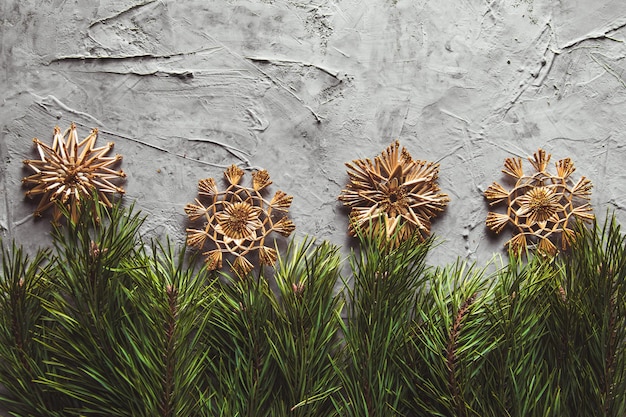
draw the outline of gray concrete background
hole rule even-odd
[[[571,156],[577,168],[574,178],[585,175],[595,183],[592,202],[597,215],[613,209],[624,222],[626,75],[626,3],[622,0],[213,0],[1,0],[0,5],[0,187],[0,227],[4,237],[15,238],[31,249],[42,244],[49,229],[48,221],[34,221],[31,214],[37,203],[24,199],[21,178],[29,174],[21,160],[36,157],[32,137],[50,142],[55,124],[65,130],[73,120],[84,138],[92,126],[100,129],[99,143],[115,141],[115,151],[125,156],[121,167],[127,174],[125,202],[134,202],[148,217],[144,231],[150,236],[169,236],[183,243],[186,220],[182,207],[195,198],[198,179],[222,176],[223,169],[234,162],[245,169],[268,168],[274,183],[271,190],[281,189],[294,197],[291,213],[299,236],[310,235],[347,246],[347,212],[336,199],[348,179],[344,162],[377,155],[396,138],[417,158],[440,162],[440,186],[452,199],[445,214],[433,223],[433,232],[443,240],[430,256],[435,264],[449,263],[459,256],[484,262],[501,251],[509,233],[494,238],[484,225],[488,207],[482,193],[492,181],[502,181],[501,167],[506,156],[528,157],[541,146],[556,160]]]

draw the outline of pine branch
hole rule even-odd
[[[339,383],[332,366],[331,357],[336,356],[341,342],[338,337],[339,327],[338,321],[343,305],[341,298],[334,295],[334,288],[339,279],[340,262],[337,248],[325,242],[315,246],[313,240],[307,239],[299,243],[290,242],[284,255],[279,256],[277,267],[273,277],[278,289],[274,303],[276,314],[276,320],[268,325],[268,338],[274,360],[280,370],[279,379],[279,398],[285,405],[284,410],[276,411],[298,416],[328,416],[332,411],[332,405],[329,397],[330,393],[335,392]]]
[[[0,384],[7,390],[0,398],[0,402],[7,410],[25,415],[36,415],[57,416],[62,415],[63,408],[72,404],[67,396],[51,394],[45,388],[33,382],[51,368],[46,363],[48,357],[47,352],[36,341],[45,330],[47,317],[41,303],[48,298],[49,283],[43,278],[49,266],[50,252],[46,250],[38,250],[32,259],[19,247],[13,242],[9,249],[0,240],[2,267],[0,277],[0,356],[4,359],[0,363]]]
[[[17,320],[20,315],[20,308],[23,303],[23,299],[25,295],[23,291],[24,285],[24,279],[23,277],[18,280],[18,291],[16,291],[10,301],[11,306],[11,326],[16,349],[17,349],[20,361],[27,373],[32,373],[31,367],[27,360],[27,356],[25,350],[24,342],[22,334],[23,332],[21,328],[22,322]]]
[[[178,290],[171,284],[167,284],[166,289],[168,308],[168,312],[167,319],[165,323],[165,348],[163,361],[165,365],[165,374],[163,380],[163,396],[161,410],[161,416],[165,417],[173,415],[172,404],[172,399],[174,388],[174,373],[176,364],[174,355],[175,345],[176,327],[178,316]]]
[[[475,293],[463,302],[456,315],[449,333],[448,339],[448,343],[446,351],[446,365],[449,371],[448,379],[451,393],[456,404],[457,414],[460,417],[466,417],[466,406],[460,392],[456,376],[457,350],[457,344],[463,321],[476,298],[477,294]]]
[[[375,235],[364,233],[359,235],[360,245],[358,252],[353,253],[350,260],[353,273],[353,283],[345,287],[348,300],[346,321],[342,326],[345,344],[341,362],[337,361],[336,367],[343,386],[339,394],[341,415],[357,416],[388,415],[399,415],[403,396],[406,388],[401,375],[398,358],[403,353],[406,340],[405,334],[409,331],[416,304],[415,295],[417,289],[426,284],[426,255],[432,244],[432,239],[422,243],[420,236],[414,236],[398,245],[393,239],[389,240],[385,234]]]

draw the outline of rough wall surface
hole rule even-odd
[[[15,238],[30,248],[40,245],[50,226],[31,217],[35,204],[25,198],[21,178],[28,174],[21,160],[36,157],[32,137],[50,142],[55,124],[64,129],[74,120],[82,137],[94,126],[100,129],[99,143],[115,141],[115,151],[125,156],[121,166],[128,175],[126,201],[135,203],[148,216],[145,231],[152,236],[166,235],[183,242],[186,219],[182,207],[195,198],[198,179],[209,177],[222,178],[223,169],[234,162],[245,169],[268,168],[276,188],[295,196],[291,212],[299,236],[310,235],[346,246],[347,212],[336,199],[347,180],[345,161],[375,156],[396,138],[417,158],[440,162],[440,186],[452,199],[445,214],[434,221],[433,232],[443,240],[432,254],[434,264],[447,263],[459,256],[484,261],[501,252],[509,233],[494,237],[483,225],[489,208],[482,193],[493,181],[502,181],[502,162],[508,156],[528,157],[540,147],[553,154],[553,161],[570,156],[578,168],[573,177],[586,176],[594,182],[592,204],[599,217],[614,209],[620,221],[626,221],[624,189],[626,89],[626,2],[620,0],[180,0],[3,0],[0,4],[0,188],[0,226],[3,237]]]

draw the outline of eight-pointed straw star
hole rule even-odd
[[[514,230],[514,235],[506,244],[513,253],[520,254],[530,246],[535,246],[540,254],[552,256],[558,252],[556,244],[559,239],[561,250],[567,249],[575,237],[572,225],[575,219],[587,222],[595,219],[589,202],[592,185],[591,181],[583,176],[574,184],[570,175],[576,170],[570,157],[555,162],[556,174],[549,173],[547,168],[551,155],[540,149],[529,160],[535,171],[532,175],[524,174],[521,158],[506,158],[503,173],[515,180],[515,186],[509,191],[495,181],[484,193],[491,206],[506,204],[506,213],[489,212],[485,224],[498,234],[509,224]]]
[[[266,240],[273,231],[287,237],[294,231],[296,225],[286,216],[293,198],[278,190],[269,202],[264,198],[261,191],[271,184],[269,174],[264,170],[253,173],[252,189],[239,184],[244,172],[233,164],[224,173],[225,178],[229,185],[225,191],[219,192],[215,180],[210,178],[200,180],[198,197],[195,202],[186,205],[185,211],[191,222],[201,224],[198,228],[187,228],[187,245],[203,250],[208,245],[208,250],[204,252],[206,267],[210,270],[221,269],[223,262],[223,254],[232,254],[235,258],[232,265],[235,272],[242,277],[246,275],[254,268],[247,256],[257,251],[259,262],[264,265],[273,265],[277,258],[276,249],[266,245]]]
[[[59,127],[55,127],[52,146],[47,145],[36,138],[33,139],[38,151],[40,159],[22,161],[35,172],[21,181],[25,184],[33,187],[24,194],[29,197],[43,195],[34,213],[38,217],[49,207],[54,206],[53,218],[56,223],[61,215],[57,202],[63,204],[71,214],[72,221],[76,221],[78,216],[78,208],[81,200],[90,199],[96,192],[100,202],[108,207],[112,205],[107,195],[111,195],[115,193],[124,194],[124,190],[111,182],[126,177],[123,171],[116,171],[110,168],[122,160],[122,155],[106,156],[112,149],[114,145],[112,141],[101,147],[95,147],[98,131],[94,128],[85,139],[79,141],[75,124],[73,122],[68,129],[62,133]]]
[[[417,230],[424,240],[430,233],[430,219],[445,209],[449,199],[447,195],[440,192],[437,182],[439,165],[435,163],[413,159],[407,150],[396,141],[373,160],[367,159],[359,159],[345,164],[348,168],[349,182],[338,199],[351,208],[350,219],[350,234],[355,235],[358,230],[364,230],[371,225],[373,233],[386,232],[387,239],[398,243],[405,240]]]

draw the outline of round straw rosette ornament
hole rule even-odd
[[[82,201],[88,200],[96,196],[101,204],[111,208],[110,196],[116,194],[124,194],[124,190],[115,184],[119,180],[125,178],[125,173],[112,168],[122,160],[122,155],[107,156],[115,144],[110,142],[103,146],[95,147],[99,130],[94,128],[86,138],[79,142],[76,126],[73,122],[69,128],[62,133],[59,127],[55,127],[52,145],[48,145],[35,138],[33,139],[39,155],[39,159],[27,160],[23,161],[34,173],[22,179],[23,184],[32,187],[25,193],[27,197],[41,196],[39,203],[33,215],[40,217],[47,208],[53,207],[53,220],[57,223],[61,216],[60,204],[65,207],[70,214],[72,221],[76,221]]]
[[[489,212],[485,224],[498,234],[508,226],[513,230],[513,237],[505,243],[512,253],[520,254],[530,248],[535,248],[541,255],[554,256],[559,249],[564,250],[570,246],[575,238],[573,227],[576,220],[588,222],[594,219],[589,201],[592,187],[591,181],[583,176],[575,183],[570,176],[576,170],[570,157],[555,162],[556,173],[549,172],[547,167],[552,156],[540,148],[529,160],[534,171],[528,174],[524,172],[521,158],[506,158],[502,172],[516,182],[510,191],[495,181],[484,193],[492,207],[504,206],[506,213]]]
[[[358,159],[346,164],[348,170],[349,182],[339,197],[343,204],[351,209],[349,231],[352,236],[363,233],[386,236],[388,241],[392,241],[398,244],[417,233],[424,239],[430,235],[431,219],[445,209],[449,200],[448,195],[441,193],[437,183],[439,164],[421,160],[414,160],[406,149],[396,141],[372,160],[368,159]]]
[[[206,267],[210,270],[222,269],[224,255],[233,257],[232,268],[240,276],[246,276],[254,267],[252,261],[256,259],[263,265],[273,265],[277,259],[277,250],[268,244],[269,236],[274,232],[286,237],[294,231],[296,225],[286,216],[293,198],[278,190],[268,202],[261,192],[272,183],[268,172],[264,170],[253,172],[252,177],[252,187],[246,187],[239,184],[245,172],[235,165],[231,165],[224,173],[228,187],[223,191],[219,191],[215,180],[211,178],[201,179],[198,186],[199,192],[195,202],[186,205],[185,212],[192,223],[198,226],[187,228],[187,245],[204,251]]]

